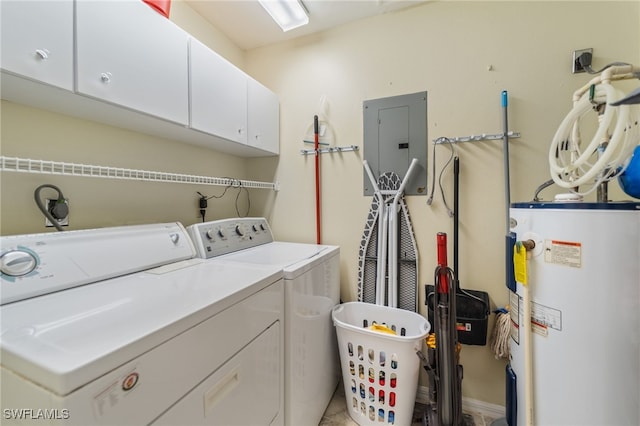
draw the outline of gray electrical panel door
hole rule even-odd
[[[363,106],[363,113],[364,157],[367,161],[375,178],[387,172],[393,172],[403,179],[413,158],[418,158],[418,164],[405,188],[405,195],[426,195],[427,191],[427,91],[417,93],[364,101]],[[364,195],[373,195],[374,190],[365,171],[363,171]]]

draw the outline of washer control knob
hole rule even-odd
[[[264,224],[260,224],[260,228],[263,232],[264,231],[266,230]]]
[[[0,269],[3,274],[11,276],[23,276],[33,271],[37,265],[37,260],[35,256],[27,251],[19,250],[12,250],[3,254],[0,258]]]
[[[258,232],[258,226],[254,224],[253,226],[252,224],[252,228],[254,232]]]
[[[225,238],[225,234],[222,228],[218,229],[217,233],[219,237],[224,239]]]
[[[215,236],[215,232],[212,230],[207,230],[205,234],[206,238],[210,240],[214,240]]]
[[[235,228],[235,233],[239,236],[243,236],[244,234],[244,232],[241,226],[242,225],[236,225]]]

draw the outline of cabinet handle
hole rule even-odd
[[[44,60],[48,59],[48,57],[49,51],[45,49],[36,49],[35,54],[36,52],[36,55],[39,59]]]
[[[104,72],[103,74],[102,72],[100,78],[102,82],[106,84],[110,83],[112,75],[110,72]]]

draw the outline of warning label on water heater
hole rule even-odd
[[[572,242],[553,240],[545,240],[544,257],[545,262],[557,264],[577,268],[581,268],[582,250],[582,244],[577,242]]]

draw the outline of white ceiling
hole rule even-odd
[[[321,31],[333,27],[367,17],[402,9],[424,3],[431,0],[302,0],[309,13],[310,24],[284,33],[256,0],[183,0],[190,6],[223,33],[241,49],[247,50]]]

